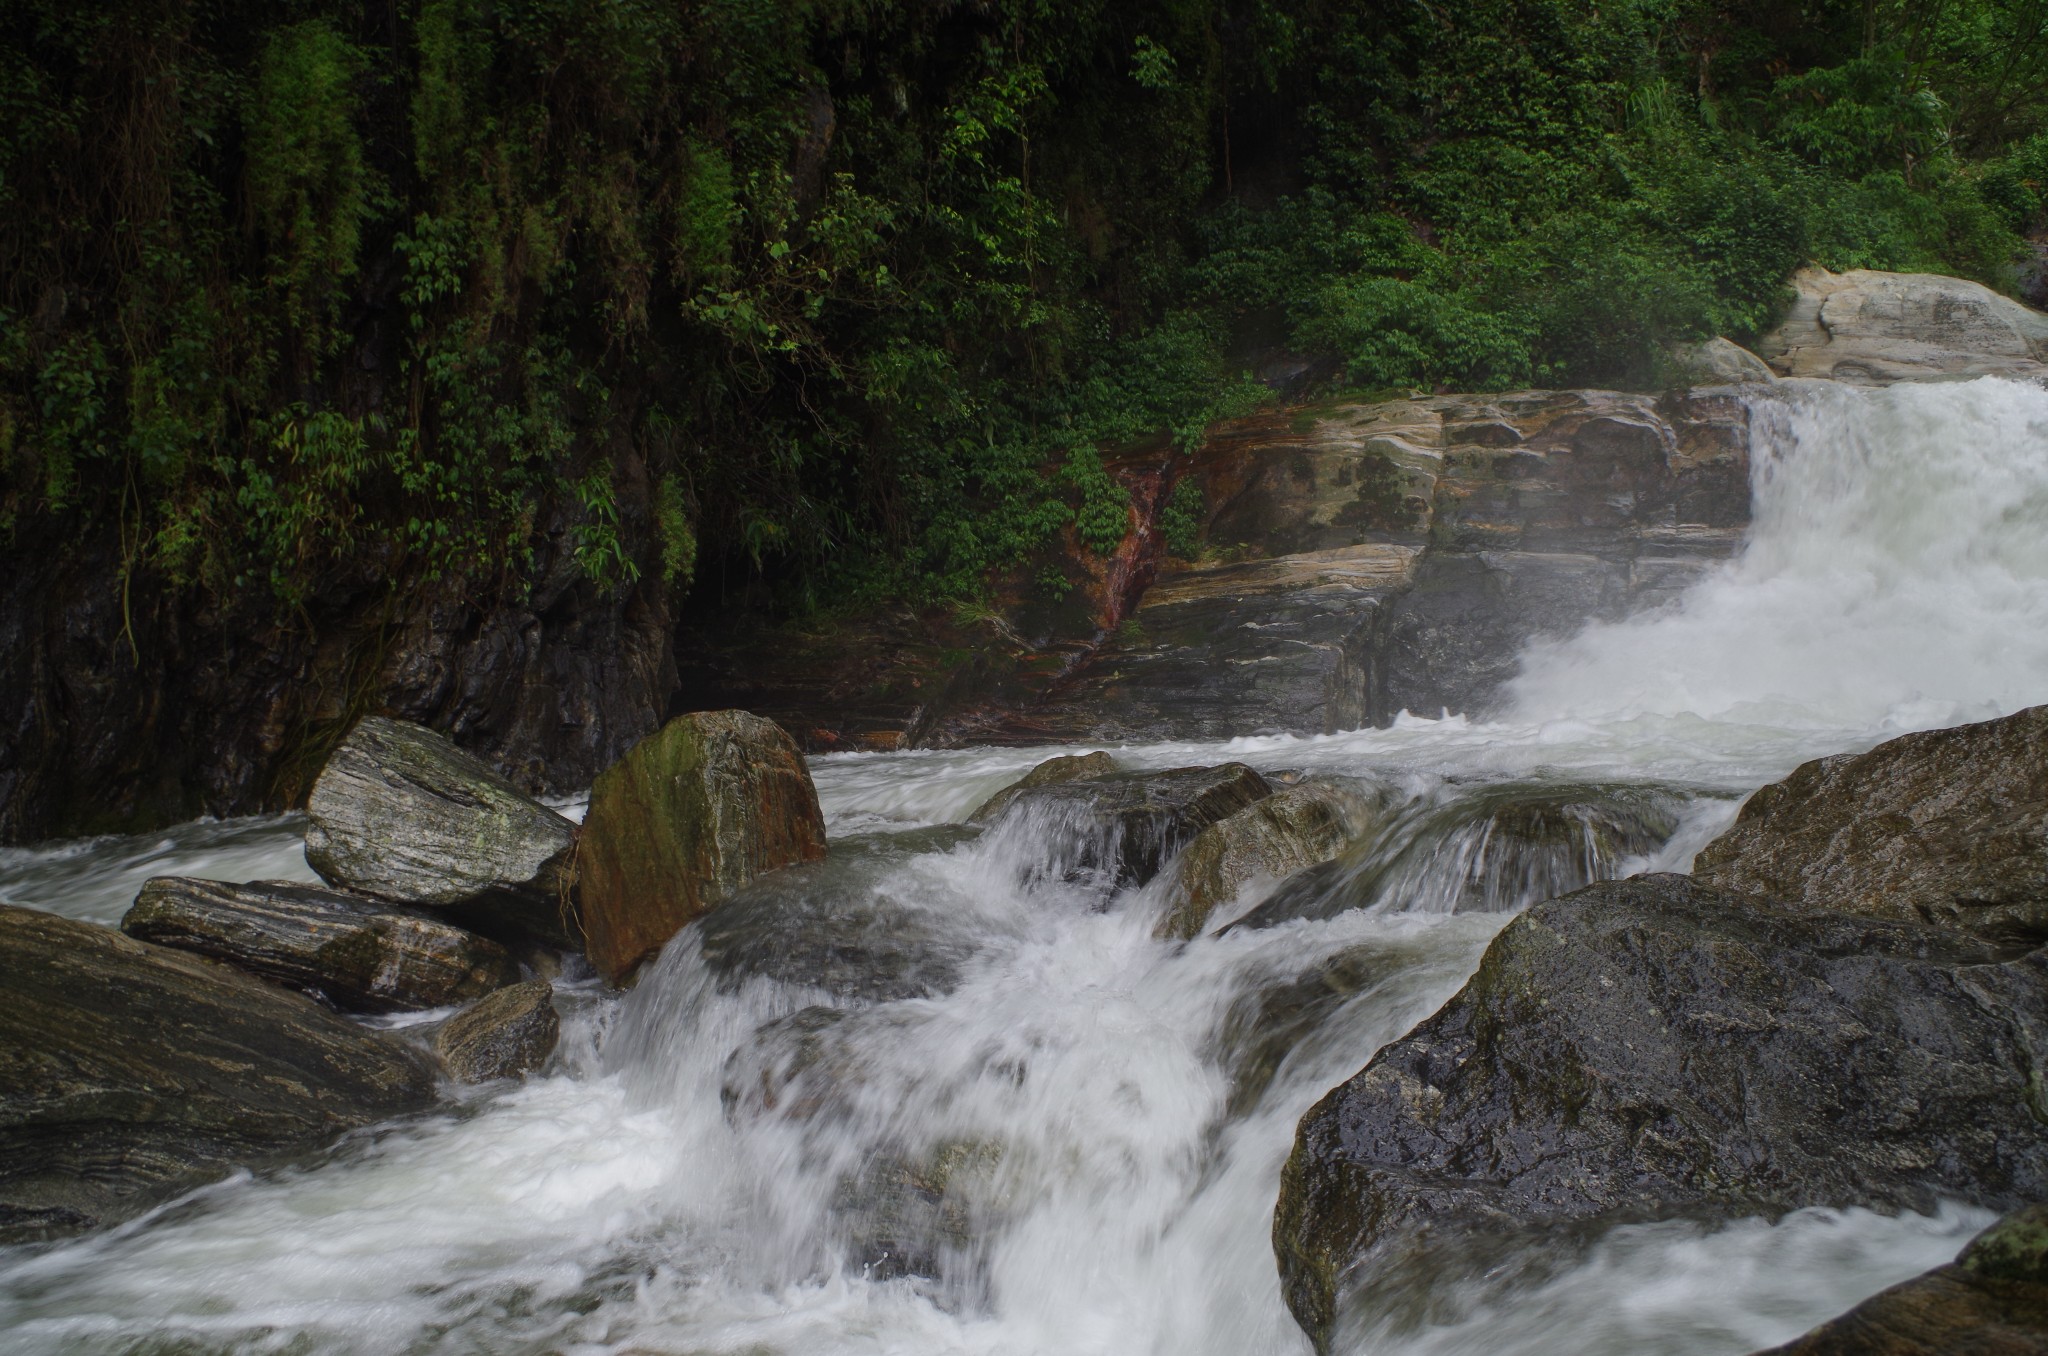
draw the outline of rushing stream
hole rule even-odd
[[[1220,931],[1272,885],[1256,883],[1191,944],[1156,941],[1157,890],[1111,892],[1087,872],[1047,873],[1052,833],[947,828],[1044,753],[982,750],[823,757],[813,767],[835,848],[827,865],[750,895],[759,913],[683,933],[624,998],[563,984],[564,1042],[548,1074],[352,1140],[318,1161],[222,1183],[112,1232],[58,1246],[0,1249],[0,1346],[11,1352],[564,1353],[1305,1353],[1308,1346],[1281,1303],[1269,1235],[1279,1169],[1306,1108],[1456,991],[1510,910],[1594,876],[1686,867],[1750,790],[1807,758],[2048,700],[2048,391],[1981,381],[1872,390],[1788,385],[1756,407],[1755,519],[1746,551],[1666,610],[1532,651],[1500,721],[1403,719],[1387,731],[1113,749],[1135,768],[1227,761],[1350,777],[1391,808],[1388,829],[1353,850],[1295,922]],[[1420,1287],[1370,1348],[1391,1353],[1742,1353],[1786,1339],[1881,1287],[1948,1259],[1987,1216],[1955,1207],[1928,1217],[1809,1210],[1778,1221],[1630,1226],[1513,1284]],[[0,853],[0,898],[112,923],[149,874],[308,878],[290,817]]]

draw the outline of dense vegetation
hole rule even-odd
[[[775,581],[788,601],[967,598],[1067,526],[1100,548],[1122,535],[1125,508],[1099,450],[1163,432],[1187,446],[1210,420],[1274,397],[1358,388],[1656,382],[1670,341],[1766,328],[1797,265],[1943,270],[2010,288],[2021,235],[2042,228],[2048,156],[2048,0],[1471,0],[146,0],[8,0],[0,20],[0,527],[10,540],[116,539],[125,574],[296,608],[331,570],[370,559],[395,583],[444,573],[516,582],[540,522],[567,521],[580,567],[603,588],[658,577],[680,586],[709,559]]]

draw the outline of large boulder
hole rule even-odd
[[[768,871],[824,857],[827,848],[823,817],[809,771],[796,745],[776,723],[740,710],[684,714],[641,743],[594,781],[576,863],[581,912],[590,962],[613,983],[622,982],[678,932],[742,884]]]
[[[2048,1036],[2048,954],[2003,948],[1957,931],[1835,913],[1796,912],[1664,874],[1601,884],[1529,909],[1499,934],[1464,991],[1306,1114],[1283,1176],[1274,1234],[1287,1302],[1307,1333],[1326,1350],[1353,1310],[1346,1297],[1403,1265],[1490,1267],[1490,1250],[1534,1231],[1582,1237],[1605,1222],[1673,1216],[1773,1215],[1808,1206],[1932,1209],[1939,1198],[2010,1210],[2048,1191],[2048,1135],[2039,1106]]]
[[[1991,721],[1903,736],[1862,754],[1829,757],[1802,765],[1783,781],[1757,791],[1744,806],[1734,826],[1697,855],[1695,877],[1722,890],[1879,917],[1953,925],[2003,938],[2034,942],[2048,937],[2048,705]]]
[[[1000,790],[977,806],[967,817],[966,823],[981,825],[995,822],[1018,796],[1036,787],[1097,779],[1120,771],[1120,766],[1110,754],[1098,751],[1080,755],[1059,755],[1037,764],[1023,777]]]
[[[518,980],[518,967],[504,947],[427,912],[291,882],[262,882],[240,885],[191,878],[157,877],[145,883],[120,925],[122,931],[143,941],[205,955],[277,983],[317,996],[343,1010],[376,1013],[429,1009],[468,1002]]]
[[[336,887],[403,904],[447,910],[467,925],[502,940],[534,940],[557,946],[575,946],[578,940],[568,894],[568,871],[576,834],[575,824],[527,796],[480,761],[424,726],[368,716],[338,746],[312,787],[307,806],[306,858],[320,877]]]
[[[1211,767],[1189,767],[1150,772],[1130,772],[1036,786],[1019,792],[989,829],[991,847],[1031,879],[1093,880],[1107,888],[1146,883],[1204,829],[1271,795],[1273,789],[1259,773],[1243,763]]]
[[[448,1020],[435,1034],[434,1046],[450,1076],[464,1083],[478,1083],[523,1075],[541,1068],[558,1043],[560,1022],[552,1001],[552,986],[547,980],[531,980],[498,990]]]
[[[1759,344],[1759,353],[1782,376],[1828,378],[1861,384],[1995,375],[2040,377],[2048,374],[2048,316],[1973,282],[1944,276],[1856,270],[1838,274],[1809,267],[1793,277],[1796,300],[1782,325]]]
[[[1198,937],[1218,906],[1234,899],[1247,884],[1258,878],[1277,880],[1333,858],[1366,829],[1375,814],[1372,800],[1351,785],[1326,779],[1313,779],[1282,790],[1204,829],[1175,860],[1168,874],[1162,917],[1154,933],[1163,940]]]
[[[200,957],[145,944],[110,929],[20,908],[0,908],[0,1243],[51,1237],[122,1220],[233,1169],[325,1145],[347,1130],[425,1107],[434,1097],[435,1075],[427,1060],[396,1040],[362,1028],[299,995]]]
[[[2008,1216],[1980,1234],[1955,1261],[1884,1291],[1802,1337],[1760,1356],[2044,1356],[2048,1351],[2048,1206],[2035,1205]]]

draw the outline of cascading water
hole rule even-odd
[[[2048,392],[1982,381],[1873,391],[1788,384],[1756,405],[1755,521],[1747,551],[1666,610],[1533,650],[1502,720],[1403,720],[1383,732],[1117,750],[1126,766],[1159,768],[1232,759],[1352,778],[1389,809],[1381,831],[1305,885],[1258,884],[1190,944],[1154,940],[1156,891],[1111,888],[1089,864],[1101,846],[1052,841],[1060,826],[944,829],[1038,758],[1026,749],[832,757],[814,766],[835,844],[827,864],[765,879],[740,902],[680,936],[623,999],[567,988],[565,1046],[551,1075],[352,1140],[318,1161],[222,1183],[110,1233],[52,1247],[0,1250],[0,1336],[10,1351],[99,1353],[1306,1352],[1280,1300],[1268,1234],[1279,1168],[1304,1109],[1455,991],[1509,910],[1597,875],[1681,868],[1732,816],[1736,796],[1810,756],[1866,746],[1896,732],[1992,715],[2048,697]],[[1882,1286],[1949,1258],[1984,1216],[1952,1208],[1927,1218],[1808,1210],[1778,1222],[1630,1225],[1570,1258],[1532,1257],[1520,1286],[1422,1286],[1371,1342],[1381,1352],[1743,1352],[1787,1338]],[[0,853],[0,898],[111,922],[146,873],[291,874],[295,823],[193,826],[159,838]]]

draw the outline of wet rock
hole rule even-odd
[[[1796,300],[1782,325],[1758,345],[1761,354],[1779,374],[1875,385],[1904,380],[1951,379],[1989,375],[2048,376],[2048,317],[1971,281],[1935,275],[1856,270],[1838,274],[1810,267],[1793,276]]]
[[[1732,828],[1697,855],[1694,877],[1724,890],[1878,917],[1956,926],[2000,938],[2031,942],[2048,938],[2048,705],[1991,721],[1901,736],[1863,754],[1816,759],[1750,797]]]
[[[0,908],[0,1169],[0,1242],[27,1241],[120,1221],[242,1165],[258,1165],[327,1144],[347,1130],[425,1107],[433,1100],[435,1077],[425,1058],[395,1040],[370,1032],[299,995],[201,957],[144,944],[119,932],[30,910]]]
[[[141,940],[208,956],[263,978],[313,995],[347,1011],[378,1013],[427,1009],[467,1002],[518,980],[518,968],[505,948],[434,915],[344,893],[281,881],[239,885],[190,878],[159,877],[146,882],[120,925],[122,931]]]
[[[2048,1207],[2036,1205],[2014,1213],[1979,1235],[1954,1262],[1884,1291],[1802,1337],[1759,1356],[2040,1356],[2048,1351]]]
[[[822,815],[808,769],[794,743],[777,724],[740,710],[682,715],[638,745],[594,782],[576,865],[588,958],[614,984],[626,979],[674,935],[742,884],[766,872],[824,857],[826,844]]]
[[[1286,787],[1201,831],[1170,867],[1163,916],[1154,934],[1164,940],[1198,937],[1218,905],[1234,899],[1246,883],[1258,877],[1277,879],[1333,858],[1370,824],[1376,808],[1367,796],[1345,783],[1317,779]]]
[[[1000,1171],[1005,1156],[1001,1144],[985,1140],[948,1140],[922,1152],[883,1153],[872,1156],[860,1170],[840,1179],[833,1206],[848,1232],[852,1248],[866,1275],[878,1279],[912,1275],[939,1279],[971,1262],[976,1238],[986,1232],[988,1219],[1002,1206]]]
[[[992,795],[968,815],[966,822],[972,824],[991,824],[1022,793],[1040,786],[1091,780],[1120,771],[1119,765],[1108,753],[1098,751],[1082,755],[1062,755],[1041,762],[1020,779]]]
[[[943,994],[956,985],[960,967],[979,945],[978,921],[959,916],[958,901],[937,885],[928,896],[916,893],[916,880],[898,869],[908,854],[946,847],[970,837],[972,831],[951,827],[906,834],[876,836],[839,842],[825,861],[784,868],[738,888],[702,919],[699,930],[706,964],[728,984],[759,977],[819,989],[847,999],[878,1003]]]
[[[434,1047],[452,1078],[470,1084],[521,1076],[539,1069],[552,1053],[559,1039],[559,1017],[552,1001],[552,985],[544,980],[533,980],[500,989],[446,1021],[435,1035]]]
[[[1202,830],[1272,794],[1272,787],[1250,766],[1235,762],[1217,767],[1188,767],[1156,772],[1134,772],[1035,787],[1020,793],[990,830],[991,842],[998,852],[1007,841],[1029,878],[1098,879],[1112,887],[1147,882]]]
[[[799,1121],[809,1121],[829,1107],[842,1104],[844,1092],[856,1079],[859,1059],[840,1028],[849,1014],[843,1009],[813,1005],[762,1025],[729,1056],[721,1076],[721,1101],[728,1119],[735,1124],[773,1114]]]
[[[568,906],[568,871],[576,830],[572,822],[528,797],[482,762],[424,726],[367,716],[341,742],[314,783],[307,805],[306,857],[313,869],[331,885],[399,903],[448,911],[460,922],[497,939],[573,947],[579,940]]]
[[[1271,1084],[1280,1067],[1301,1041],[1353,998],[1389,973],[1404,957],[1383,944],[1375,943],[1345,949],[1318,962],[1288,979],[1247,992],[1232,1002],[1217,1039],[1230,1084],[1225,1115],[1232,1120],[1249,1113]]]
[[[1676,829],[1675,798],[1654,788],[1503,785],[1459,796],[1447,803],[1419,802],[1382,816],[1372,830],[1333,861],[1298,872],[1231,927],[1257,929],[1292,920],[1328,918],[1356,908],[1425,913],[1508,912],[1621,874],[1630,862],[1660,848]]]
[[[1683,876],[1648,876],[1599,885],[1534,907],[1502,931],[1462,993],[1323,1099],[1302,1121],[1284,1176],[1274,1234],[1287,1302],[1306,1332],[1327,1350],[1370,1277],[1418,1254],[1447,1267],[1489,1238],[1632,1219],[1780,1213],[1809,1206],[1931,1209],[1939,1197],[2009,1210],[2048,1192],[2048,1137],[2039,1105],[2040,1051],[2048,1040],[2048,955],[1998,947],[1956,931],[1831,913],[1799,912],[1706,888]]]

